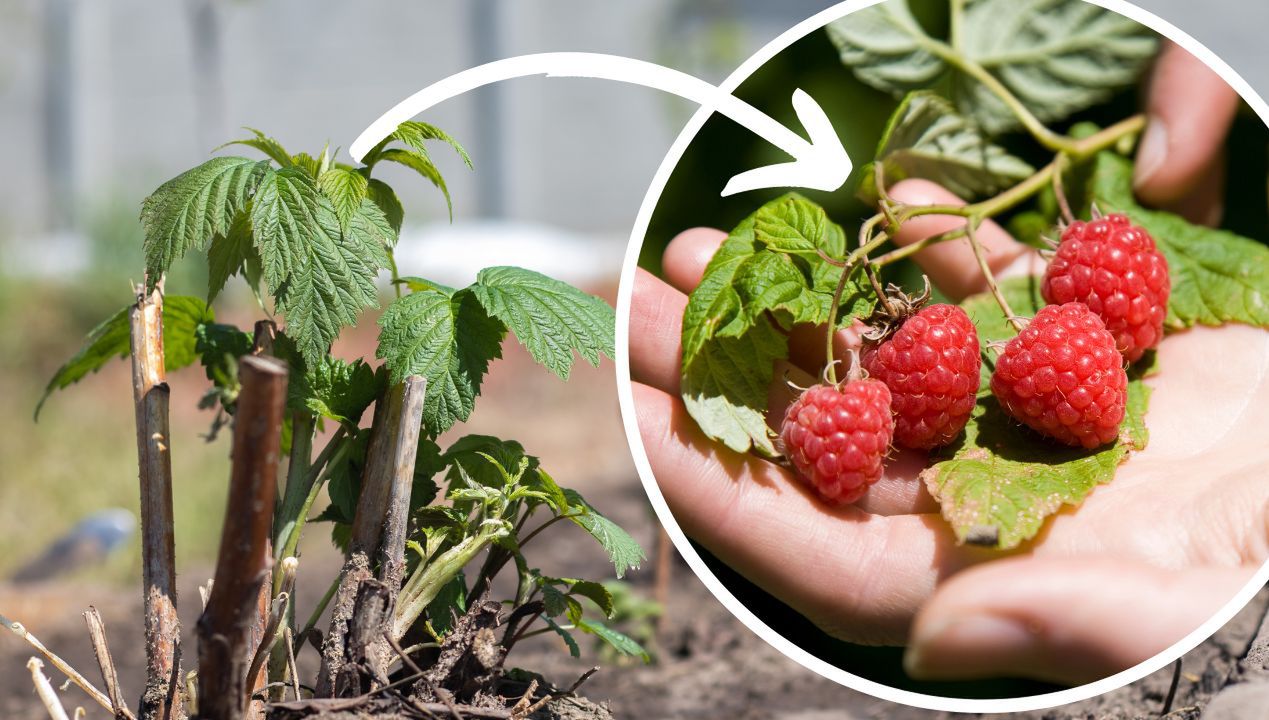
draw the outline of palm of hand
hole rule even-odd
[[[1146,420],[1151,436],[1146,449],[1128,458],[1112,483],[1097,488],[1079,507],[1068,507],[1049,520],[1039,536],[1011,554],[958,545],[917,475],[928,465],[925,456],[900,452],[888,462],[886,475],[856,507],[828,508],[786,470],[758,458],[732,453],[705,438],[677,399],[677,337],[685,293],[696,283],[718,235],[687,241],[698,245],[694,260],[666,270],[677,290],[647,276],[636,287],[631,321],[634,392],[644,444],[662,492],[682,529],[715,555],[837,637],[864,643],[899,644],[921,635],[943,629],[944,621],[925,618],[993,605],[1046,634],[1062,635],[1043,614],[1046,601],[1057,615],[1081,617],[1075,601],[1093,598],[1086,620],[1113,635],[1117,618],[1096,603],[1114,603],[1117,612],[1138,612],[1143,596],[1160,595],[1161,577],[1184,576],[1209,586],[1209,596],[1192,599],[1156,633],[1139,640],[1138,633],[1072,674],[1040,668],[1030,674],[1062,679],[1092,679],[1122,668],[1162,650],[1211,615],[1269,554],[1269,447],[1262,441],[1269,418],[1269,332],[1246,327],[1197,328],[1167,337],[1159,348],[1161,371],[1146,382],[1154,390]],[[822,344],[808,337],[805,368],[785,368],[771,388],[771,419],[778,419],[792,396],[783,380],[786,375],[804,385]],[[792,360],[803,359],[795,334]]]

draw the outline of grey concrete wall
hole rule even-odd
[[[430,0],[423,2],[375,0],[0,0],[0,133],[7,172],[0,172],[0,238],[44,233],[61,214],[81,223],[91,207],[113,201],[129,203],[163,179],[206,157],[212,146],[245,124],[276,134],[290,149],[315,151],[326,142],[345,147],[368,122],[408,93],[484,59],[549,50],[589,50],[659,61],[717,81],[743,57],[802,18],[832,3],[827,0],[770,1],[754,0]],[[458,219],[494,214],[622,238],[661,158],[692,106],[650,90],[598,81],[525,79],[499,85],[491,114],[488,96],[455,98],[427,115],[471,145],[481,173],[469,173],[443,151],[436,154],[452,183]],[[1188,30],[1232,64],[1256,87],[1269,91],[1269,66],[1262,34],[1269,25],[1269,3],[1242,0],[1141,0],[1137,3]],[[404,198],[415,217],[442,214],[443,203],[413,179]],[[71,19],[62,41],[69,50],[61,72],[45,19],[61,7]],[[195,24],[210,18],[219,49],[198,65]],[[498,20],[478,31],[471,26],[472,7],[486,5]],[[46,122],[48,102],[65,102],[65,125]],[[52,193],[74,194],[63,213],[54,212]],[[719,41],[719,23],[731,33]],[[47,92],[55,81],[66,91]]]

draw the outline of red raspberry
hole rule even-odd
[[[1102,319],[1124,357],[1131,363],[1159,343],[1167,311],[1170,283],[1167,261],[1148,233],[1121,214],[1111,214],[1088,223],[1077,221],[1064,231],[1055,256],[1046,270],[1041,290],[1044,299],[1051,305],[1079,301]]]
[[[1042,434],[1069,445],[1093,448],[1116,440],[1124,415],[1127,396],[1127,376],[1113,338],[1099,318],[1080,302],[1045,306],[1018,336],[1010,340],[997,360],[991,383],[992,392],[1009,415]]]
[[[867,349],[863,356],[863,366],[872,377],[883,382],[892,394],[891,406],[895,417],[894,437],[897,444],[910,448],[928,450],[947,444],[959,434],[966,424],[974,407],[980,380],[981,357],[976,329],[967,314],[959,307],[936,303],[905,319],[896,332],[878,345]]]
[[[800,473],[815,489],[824,500],[833,504],[855,503],[882,475],[882,460],[887,453],[894,432],[890,408],[891,393],[882,382],[869,379],[849,380],[840,386],[820,385],[808,389],[788,408],[782,426],[781,434],[786,454]]]

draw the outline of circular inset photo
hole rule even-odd
[[[690,123],[662,167],[636,228],[638,267],[628,270],[622,298],[631,383],[623,399],[636,458],[662,519],[694,569],[737,616],[794,659],[832,678],[891,700],[948,710],[1031,710],[1091,696],[1156,671],[1208,636],[1265,584],[1269,543],[1269,140],[1264,103],[1226,66],[1184,33],[1125,3],[1072,0],[889,0],[838,5],[784,35],[722,85],[759,111],[823,144],[821,109],[846,151],[837,165],[846,184],[826,189],[822,173],[767,173],[772,188],[732,179],[789,157],[741,125],[705,109]]]

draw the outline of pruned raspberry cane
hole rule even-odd
[[[1045,306],[1016,337],[1009,341],[997,360],[991,381],[991,390],[1004,410],[1012,417],[1040,433],[1068,445],[1094,448],[1116,440],[1125,412],[1128,379],[1114,338],[1097,316],[1080,302]]]
[[[893,425],[890,409],[891,394],[884,384],[876,380],[859,378],[858,362],[851,372],[855,377],[837,385],[827,383],[808,388],[788,407],[781,429],[781,437],[786,455],[798,472],[816,491],[823,500],[832,504],[849,504],[857,501],[882,477],[883,463],[892,439]]]
[[[946,445],[959,435],[967,423],[975,405],[980,380],[981,358],[977,330],[964,310],[953,305],[937,304],[921,309],[911,316],[899,319],[897,328],[892,327],[880,343],[868,345],[863,355],[863,365],[871,377],[883,382],[892,394],[891,404],[895,419],[895,444],[914,449],[927,450]]]
[[[1044,277],[1041,289],[1042,296],[1049,304],[1061,304],[1075,301],[1083,303],[1102,320],[1115,339],[1117,348],[1129,362],[1137,361],[1147,350],[1156,346],[1162,336],[1170,289],[1167,261],[1149,234],[1121,214],[1110,214],[1087,222],[1077,221],[1065,229]]]

